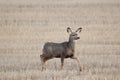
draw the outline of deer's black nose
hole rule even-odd
[[[80,39],[80,37],[77,37],[77,39]]]

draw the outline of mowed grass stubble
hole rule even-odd
[[[120,23],[119,25],[120,17],[120,10],[119,12],[120,7],[119,4],[69,4],[65,3],[60,5],[56,4],[28,5],[14,5],[10,4],[0,5],[0,79],[3,80],[24,80],[28,79],[33,80],[54,80],[52,79],[59,80],[79,80],[77,79],[86,80],[94,80],[92,79],[99,80],[104,80],[102,79],[111,80],[119,80],[120,70],[120,35],[119,37],[120,29]],[[80,63],[84,65],[84,70],[80,73],[76,62],[70,59],[66,59],[64,64],[64,68],[62,71],[60,68],[60,59],[53,59],[47,62],[46,65],[46,69],[45,71],[41,71],[41,67],[40,54],[42,54],[42,50],[44,43],[48,41],[51,42],[63,42],[68,40],[68,36],[69,36],[66,30],[67,27],[71,27],[74,30],[79,27],[83,28],[82,32],[79,34],[80,38],[80,40],[76,41],[76,47],[75,56],[79,57]]]

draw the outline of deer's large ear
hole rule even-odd
[[[76,32],[81,32],[82,30],[81,26],[80,28],[77,29]]]
[[[71,32],[72,34],[72,31],[70,27],[69,28],[68,26],[67,31],[69,34]]]

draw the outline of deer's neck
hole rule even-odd
[[[74,53],[75,49],[75,41],[70,39],[69,40],[69,45],[68,43],[69,48],[71,48]]]

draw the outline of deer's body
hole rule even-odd
[[[51,58],[59,58],[63,56],[64,58],[68,58],[74,56],[74,46],[70,44],[70,42],[56,43],[49,42],[45,43],[43,50],[43,56],[46,56],[46,59],[48,55],[48,59]]]
[[[67,58],[76,59],[78,62],[79,64],[79,60],[75,57],[74,58],[75,46],[75,41],[73,41],[79,39],[79,36],[78,38],[76,33],[79,29],[81,31],[82,28],[79,28],[76,32],[72,32],[70,28],[68,28],[67,31],[70,29],[71,33],[68,41],[61,43],[57,43],[49,42],[45,43],[44,47],[43,48],[43,54],[41,55],[40,56],[42,63],[42,70],[44,67],[43,66],[46,61],[53,58],[61,58],[61,68],[63,68],[64,63],[64,59]],[[81,71],[81,68],[80,69]]]

